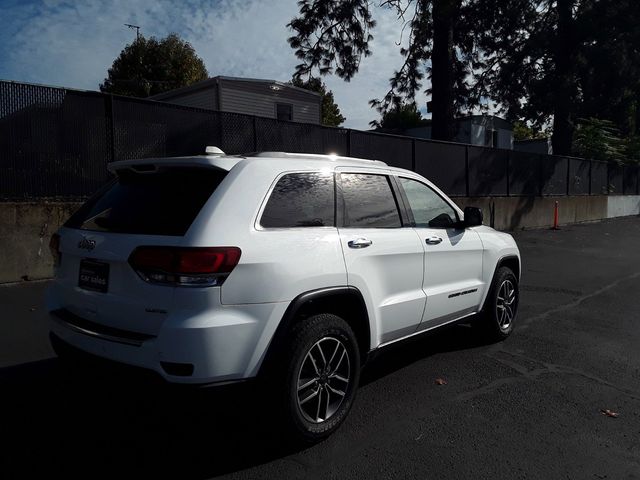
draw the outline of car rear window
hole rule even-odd
[[[64,226],[86,230],[134,234],[183,236],[203,206],[228,172],[216,169],[190,168],[165,168],[155,173],[139,173],[127,170],[119,173],[117,178],[88,201],[70,219]]]
[[[323,226],[334,226],[334,203],[335,191],[333,174],[313,173],[291,173],[283,176],[279,179],[273,190],[265,207],[260,223],[262,227],[270,228],[312,227]]]

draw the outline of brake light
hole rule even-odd
[[[221,285],[238,263],[241,255],[241,250],[237,247],[199,247],[189,248],[144,246],[136,249],[129,258],[129,263],[143,280],[152,283],[186,286],[214,286]]]
[[[50,239],[49,246],[52,257],[53,257],[54,267],[58,267],[60,263],[61,259],[60,244],[60,234],[54,233]]]

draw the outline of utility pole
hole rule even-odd
[[[135,29],[136,31],[136,40],[139,40],[140,36],[140,26],[135,25],[131,24],[123,24],[127,27],[131,29]]]

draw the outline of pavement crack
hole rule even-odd
[[[534,316],[523,319],[521,323],[518,326],[519,329],[524,329],[528,328],[529,324],[535,321],[547,319],[550,316],[576,307],[588,300],[598,296],[616,287],[621,283],[638,278],[640,277],[640,272],[635,272],[635,273],[617,280],[589,294],[580,297],[571,302],[553,308]]]
[[[524,284],[519,286],[521,291],[538,293],[553,293],[564,294],[576,297],[580,297],[585,293],[581,292],[583,291],[560,288],[544,286],[528,285]]]
[[[573,375],[581,377],[613,389],[635,400],[640,400],[640,392],[635,391],[620,387],[597,376],[569,366],[543,362],[532,358],[525,355],[504,350],[500,350],[486,354],[486,356],[514,370],[518,375],[510,376],[501,378],[468,392],[462,393],[455,398],[458,400],[467,400],[486,393],[490,393],[501,386],[527,380],[538,380],[541,376],[549,374],[554,375]],[[534,365],[534,368],[530,368],[515,360],[514,357],[525,361]],[[508,356],[512,358],[504,358]]]

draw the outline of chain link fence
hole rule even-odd
[[[109,162],[124,159],[202,154],[206,145],[214,145],[231,154],[261,151],[279,151],[334,154],[381,160],[393,166],[414,170],[432,180],[450,196],[511,196],[639,194],[639,167],[609,164],[592,160],[538,154],[427,140],[309,124],[286,122],[260,117],[192,108],[139,99],[12,82],[0,81],[0,200],[19,201],[45,198],[70,200],[87,198],[110,178],[106,166]]]

